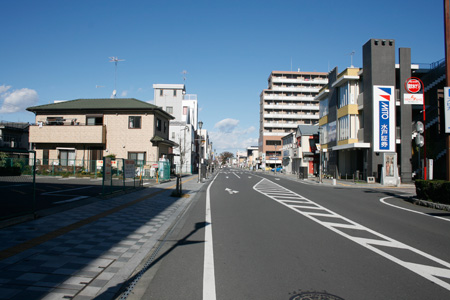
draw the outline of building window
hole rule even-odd
[[[187,115],[188,109],[188,107],[187,106],[183,106],[183,115]]]
[[[266,145],[269,146],[276,146],[281,145],[281,140],[266,140]]]
[[[163,96],[163,89],[161,89],[160,92],[160,96]]]
[[[162,120],[158,119],[156,121],[156,127],[158,131],[161,131],[162,125],[161,126],[161,121]]]
[[[93,125],[103,125],[103,116],[87,116],[86,119],[86,125],[92,126]]]
[[[166,107],[166,112],[170,114],[173,114],[173,107],[169,106]]]
[[[177,90],[173,90],[173,96],[176,97],[177,95]]]
[[[129,116],[129,123],[128,121],[129,127],[127,128],[132,129],[137,129],[141,128],[141,116]]]
[[[172,139],[175,140],[175,132],[172,132]]]
[[[129,152],[128,155],[128,159],[133,160],[135,161],[137,165],[144,165],[146,161],[145,158],[145,152]]]
[[[75,151],[73,150],[59,150],[59,155],[60,165],[63,166],[74,166],[75,164]]]
[[[47,117],[46,124],[47,125],[64,125],[64,123],[65,119],[62,117]]]

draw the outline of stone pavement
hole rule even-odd
[[[5,228],[0,229],[0,299],[114,299],[122,286],[152,249],[167,230],[187,207],[203,184],[197,182],[197,175],[183,177],[183,197],[170,197],[175,187],[174,181],[157,185],[134,192],[107,199],[97,199],[92,203]]]

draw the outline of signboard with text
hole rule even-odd
[[[411,77],[405,83],[405,88],[408,93],[403,95],[403,98],[404,104],[409,104],[413,105],[418,104],[423,105],[424,102],[423,87],[421,80],[417,78]]]
[[[373,121],[374,125],[373,130],[373,146],[374,152],[395,152],[395,107],[394,86],[373,86]]]
[[[445,118],[445,133],[450,133],[450,87],[444,87],[444,106],[445,114],[444,112]]]

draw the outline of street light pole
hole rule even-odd
[[[322,149],[321,140],[323,127],[319,127],[319,148],[320,146],[319,153],[319,183],[322,183]]]
[[[201,130],[203,125],[203,122],[201,121],[197,123],[199,124],[198,125],[200,133],[199,154],[198,172],[199,175],[198,182],[201,182],[201,174],[202,152],[202,134]]]

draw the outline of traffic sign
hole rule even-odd
[[[409,78],[406,82],[405,86],[406,90],[410,93],[418,93],[422,88],[422,86],[421,81],[415,78]]]

